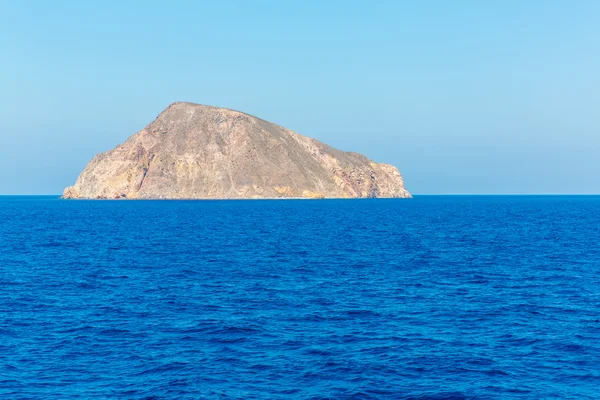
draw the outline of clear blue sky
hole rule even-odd
[[[600,193],[600,1],[505,0],[491,1],[257,1],[0,1],[0,194],[56,194],[75,181],[79,172],[96,153],[109,150],[146,125],[172,101],[188,101],[238,109],[285,126],[339,148],[361,152],[375,160],[395,164],[404,175],[408,189],[414,193]]]

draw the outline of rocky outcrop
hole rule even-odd
[[[108,199],[236,199],[259,198],[365,198],[382,197],[405,198],[411,197],[397,168],[391,165],[375,163],[359,153],[340,151],[318,141],[301,135],[282,127],[241,112],[209,106],[179,102],[172,104],[145,128],[111,151],[96,155],[84,169],[74,185],[65,189],[63,198]]]

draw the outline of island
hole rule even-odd
[[[410,193],[405,189],[403,179],[397,168],[388,164],[376,163],[359,153],[340,151],[314,139],[245,113],[228,109],[185,102],[177,102],[168,106],[153,122],[110,151],[96,155],[83,170],[74,185],[66,188],[63,194],[64,199],[234,199],[319,198],[411,198]]]

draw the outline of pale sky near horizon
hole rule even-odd
[[[241,110],[315,138],[340,149],[360,152],[376,161],[395,164],[404,175],[407,189],[414,193],[600,193],[600,2],[595,0],[467,1],[277,1],[32,1],[0,0],[0,194],[61,194],[64,187],[73,184],[81,170],[96,153],[109,150],[149,123],[172,101],[187,101]]]

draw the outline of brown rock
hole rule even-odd
[[[120,199],[235,199],[262,198],[348,198],[389,197],[406,198],[411,197],[397,168],[391,165],[374,163],[361,154],[341,151],[282,127],[241,112],[209,106],[179,102],[172,104],[145,128],[111,151],[95,156],[85,168],[74,185],[65,189],[63,198]]]

